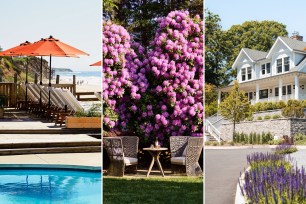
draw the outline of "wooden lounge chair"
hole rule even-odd
[[[94,95],[101,101],[102,101],[102,97],[101,92],[94,92]]]
[[[109,158],[110,159],[110,163],[109,167],[107,171],[107,175],[114,176],[124,176],[124,171],[125,173],[126,166],[130,166],[132,171],[136,172],[137,168],[138,160],[137,156],[139,139],[137,136],[124,136],[120,137],[104,137],[103,140],[103,146],[106,150]]]
[[[200,155],[204,145],[204,141],[203,137],[178,136],[171,136],[170,139],[171,161],[171,165],[173,173],[181,172],[180,171],[180,167],[185,166],[185,168],[187,176],[202,176],[203,174],[202,170],[198,162],[199,160]]]
[[[64,122],[65,122],[66,116],[73,115],[74,113],[84,111],[83,107],[70,91],[66,89],[54,89],[61,98],[61,99],[65,101],[69,110],[68,112],[62,113],[57,114],[55,121],[55,125],[60,124],[61,127]]]

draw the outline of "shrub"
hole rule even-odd
[[[248,121],[253,121],[254,119],[253,115],[250,116],[245,119]]]
[[[281,100],[282,101],[278,101],[276,107],[277,105],[277,109],[281,109],[285,107],[286,107],[286,103],[285,102]]]
[[[150,47],[149,52],[138,43],[133,42],[129,34],[123,27],[107,22],[104,24],[102,37],[103,43],[103,125],[107,130],[116,128],[129,131],[142,136],[140,142],[150,143],[158,136],[160,142],[167,141],[170,135],[186,135],[199,136],[203,135],[203,83],[204,79],[203,60],[203,48],[204,24],[199,15],[191,17],[188,11],[172,11],[166,17],[157,19],[159,26]]]
[[[305,108],[306,108],[306,100],[302,100],[301,103],[302,107]]]
[[[270,120],[271,118],[271,116],[269,115],[265,115],[264,118],[266,120]]]
[[[262,118],[263,117],[259,116],[258,115],[257,120],[262,120]]]
[[[281,144],[277,146],[275,150],[275,153],[278,154],[288,154],[298,151],[296,147],[292,145],[282,144]]]
[[[284,117],[295,118],[303,118],[305,116],[304,112],[304,108],[302,107],[302,103],[300,101],[296,100],[288,100],[287,106],[282,109],[282,114]]]
[[[260,102],[256,103],[253,105],[253,108],[255,112],[262,111],[263,109],[263,104]]]
[[[272,119],[273,118],[274,119],[278,119],[282,117],[278,114],[274,114],[276,115],[273,115]]]
[[[251,132],[249,135],[242,132],[240,133],[236,132],[233,137],[233,142],[237,143],[246,144],[269,144],[270,141],[273,141],[273,137],[271,133],[262,132],[261,134],[259,133]]]

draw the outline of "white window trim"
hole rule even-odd
[[[260,64],[260,76],[263,77],[270,76],[271,75],[271,70],[272,72],[271,67],[271,62],[267,62],[265,63]],[[265,65],[265,74],[262,74],[262,65]],[[267,71],[267,63],[268,65],[270,63],[270,71],[268,74]]]
[[[275,71],[276,75],[279,74],[286,73],[290,71],[291,67],[291,63],[290,56],[284,56],[286,57],[278,58],[275,60],[276,69],[276,73]],[[277,60],[278,60],[281,59],[282,61],[282,72],[278,73]],[[289,57],[287,58],[289,58],[289,64],[288,62],[289,68],[289,70],[287,71],[285,71],[285,66],[284,61],[285,63],[285,58]]]

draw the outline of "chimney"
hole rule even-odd
[[[296,40],[303,41],[303,36],[300,36],[298,31],[295,31],[291,34],[293,35],[289,38]]]

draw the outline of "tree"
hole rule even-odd
[[[220,24],[221,20],[219,16],[213,13],[206,9],[205,22],[205,78],[205,82],[214,85],[219,86],[223,84],[228,84],[229,79],[226,75],[226,71],[225,67],[226,63],[226,60],[230,54],[230,50],[229,50],[227,45],[225,45],[229,42],[225,39],[225,34]]]
[[[217,103],[218,95],[216,91],[216,86],[211,84],[206,83],[205,86],[205,117],[208,117],[217,113],[218,106]]]
[[[266,52],[270,50],[278,36],[288,36],[288,33],[286,29],[286,25],[275,21],[247,21],[240,25],[234,25],[228,30],[224,33],[226,41],[226,45],[231,51],[226,57],[226,68],[232,77],[236,77],[236,72],[231,67],[239,53],[242,48],[246,48],[253,49]]]
[[[239,85],[237,81],[235,81],[232,89],[228,96],[220,105],[220,111],[222,116],[233,123],[233,136],[235,133],[235,127],[236,123],[238,123],[251,116],[252,114],[251,107],[249,103],[248,99],[245,95],[245,92],[239,90]]]

